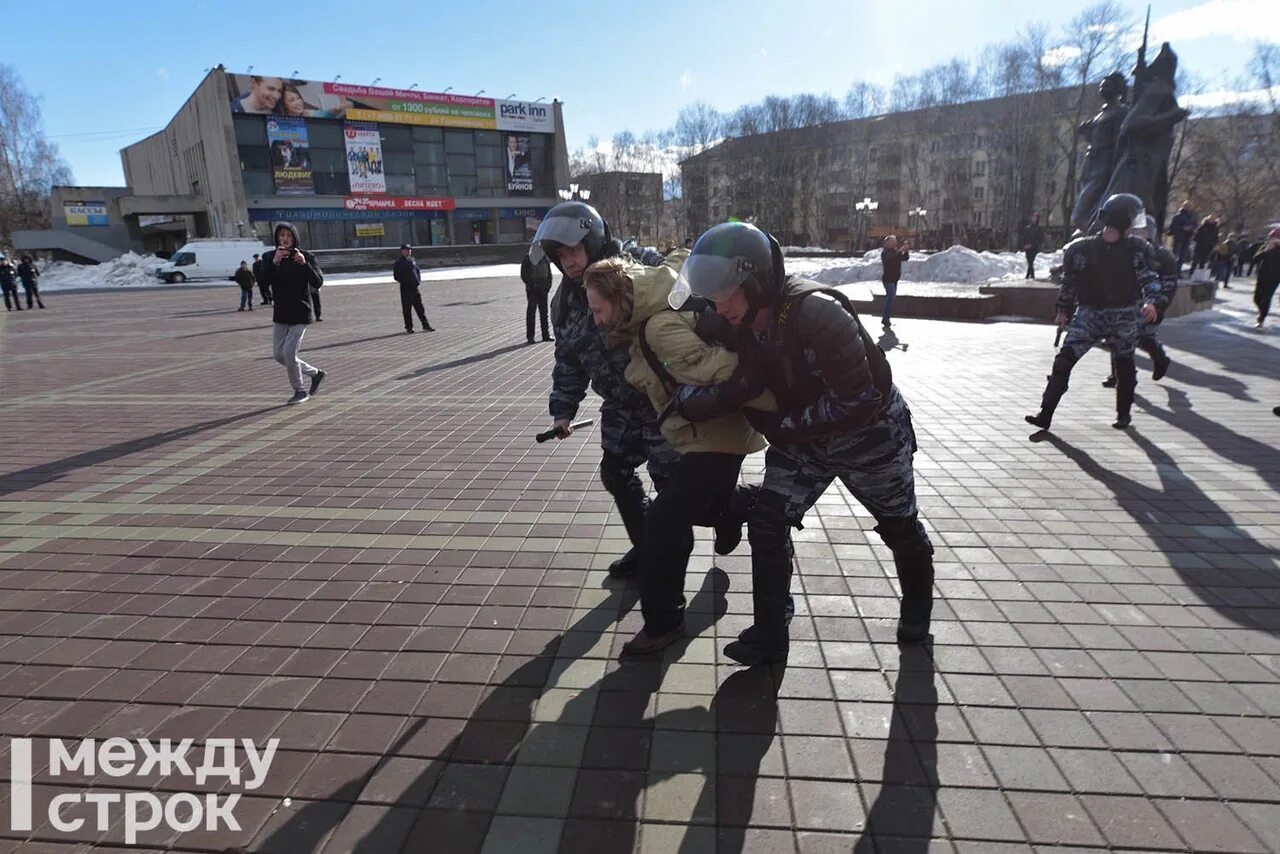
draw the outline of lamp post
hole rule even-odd
[[[922,242],[918,248],[923,249],[923,226],[927,213],[926,209],[917,206],[906,213],[908,213],[909,225],[912,218],[916,219],[916,236]]]
[[[585,201],[589,200],[591,193],[590,189],[586,188],[580,188],[578,184],[570,184],[568,189],[558,189],[557,194],[561,200],[566,201],[574,199],[578,199]]]
[[[874,201],[868,197],[864,197],[862,201],[856,202],[854,206],[859,215],[860,227],[860,245],[865,246],[870,220],[873,213],[877,210],[879,205],[878,201]]]

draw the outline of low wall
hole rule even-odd
[[[1049,283],[1025,283],[1018,282],[1008,284],[998,283],[981,286],[978,292],[998,298],[1000,309],[992,314],[1020,316],[1051,322],[1056,314],[1056,300],[1059,286]],[[1193,283],[1182,280],[1166,313],[1165,317],[1177,317],[1212,308],[1217,288],[1216,283]],[[928,316],[943,317],[947,315],[935,314]],[[899,313],[895,302],[895,314]]]
[[[529,249],[529,243],[511,244],[462,244],[454,246],[433,246],[415,247],[413,254],[421,269],[461,266],[474,266],[519,263]],[[313,250],[322,269],[327,272],[389,271],[399,257],[399,249],[395,246],[378,248]]]

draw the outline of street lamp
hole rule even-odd
[[[375,86],[379,83],[382,78],[379,76],[374,79],[370,85]]]
[[[923,227],[927,213],[926,209],[917,206],[907,212],[909,223],[913,217],[916,219],[916,236],[922,239]]]
[[[441,94],[445,94],[449,93],[452,89],[453,88],[451,85],[450,87],[446,87],[441,93]]]
[[[576,198],[585,201],[589,199],[591,195],[591,190],[587,188],[582,188],[577,184],[570,184],[568,189],[558,189],[557,194],[562,200],[567,201]]]
[[[877,210],[879,205],[878,201],[874,201],[868,197],[864,197],[862,201],[856,202],[854,206],[859,216],[862,227],[861,231],[862,243],[865,244],[869,224],[872,214]]]

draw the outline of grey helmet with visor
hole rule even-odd
[[[604,258],[611,239],[608,225],[602,216],[594,207],[579,201],[570,201],[561,203],[551,208],[541,222],[531,242],[528,255],[534,263],[540,263],[544,256],[563,273],[558,256],[559,248],[583,244],[586,249],[589,263]]]
[[[784,275],[782,253],[775,239],[752,224],[736,222],[720,224],[709,229],[699,237],[683,266],[669,297],[669,305],[678,309],[692,296],[698,296],[714,302],[727,296],[739,287],[743,288],[753,313],[777,300]]]

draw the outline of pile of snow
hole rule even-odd
[[[1017,252],[977,252],[966,247],[956,245],[944,250],[927,255],[912,252],[903,264],[902,281],[972,284],[982,284],[994,281],[1023,279],[1026,269],[1025,255]],[[862,258],[840,259],[838,263],[821,264],[817,270],[801,273],[824,284],[835,285],[881,280],[882,270],[879,252],[871,252]],[[1047,279],[1049,267],[1061,263],[1061,251],[1036,256],[1036,278]]]
[[[158,285],[160,280],[153,271],[164,261],[154,255],[141,255],[131,252],[111,261],[95,265],[85,265],[66,262],[54,262],[43,268],[38,287],[43,291],[89,288],[119,288]]]

